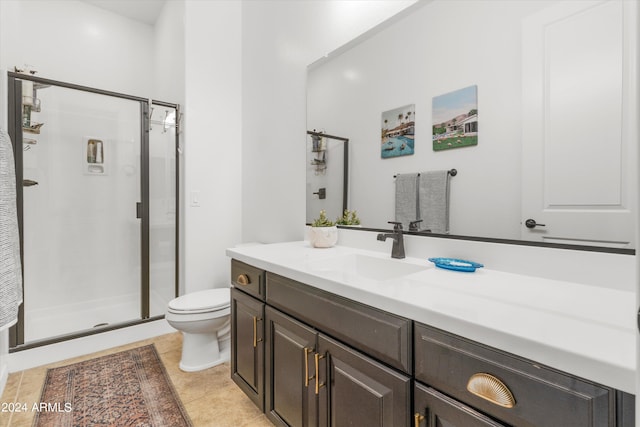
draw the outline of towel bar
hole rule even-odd
[[[450,170],[449,169],[448,174],[453,177],[457,175],[457,171],[455,168]],[[394,175],[393,178],[396,178],[397,176],[398,175]],[[420,176],[420,173],[418,173],[418,176]]]

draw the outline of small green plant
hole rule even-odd
[[[319,217],[312,222],[312,227],[331,227],[335,225],[335,223],[329,220],[326,215],[326,211],[321,209]]]
[[[345,209],[342,216],[337,219],[336,222],[337,225],[360,225],[360,220],[357,215],[357,211],[351,211],[347,209]]]

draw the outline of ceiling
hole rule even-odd
[[[84,2],[112,12],[150,25],[154,25],[163,7],[167,0],[83,0]]]

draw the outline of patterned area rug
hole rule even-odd
[[[165,369],[153,345],[149,345],[65,366],[48,370],[40,400],[41,409],[36,414],[33,427],[110,426],[119,427],[134,426],[173,427],[192,426],[188,416],[179,399],[168,377]]]

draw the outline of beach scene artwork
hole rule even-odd
[[[478,144],[477,93],[477,85],[474,85],[438,96],[434,97],[432,103],[432,123],[433,129],[432,133],[433,147],[433,151],[438,151],[469,146],[474,146]]]
[[[414,154],[415,115],[415,104],[405,106],[387,111],[382,113],[381,134],[381,159],[389,158]]]

